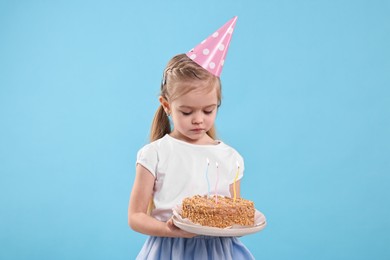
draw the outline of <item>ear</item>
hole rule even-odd
[[[170,105],[168,101],[162,96],[159,96],[159,101],[162,106],[167,114],[170,114]]]

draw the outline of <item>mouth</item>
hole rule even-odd
[[[204,129],[200,128],[194,128],[196,129],[191,129],[191,133],[192,132],[198,133],[204,131]]]

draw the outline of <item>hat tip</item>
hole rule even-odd
[[[216,76],[219,77],[222,71],[225,59],[232,35],[238,16],[235,16],[226,23],[211,35],[195,47],[185,54],[188,56],[188,57],[205,69]]]

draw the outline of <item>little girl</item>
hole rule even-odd
[[[159,99],[161,105],[156,112],[152,125],[150,138],[151,142],[138,151],[137,155],[136,174],[133,188],[131,192],[128,215],[128,221],[131,228],[136,231],[150,236],[145,243],[137,258],[144,259],[254,259],[246,247],[235,237],[224,237],[206,236],[189,233],[176,227],[172,220],[172,208],[180,204],[184,198],[199,194],[216,193],[225,196],[232,196],[234,179],[238,162],[241,170],[238,179],[235,184],[236,196],[239,197],[239,186],[244,166],[243,160],[239,153],[231,147],[216,139],[214,124],[218,109],[221,103],[221,84],[218,74],[206,69],[193,60],[198,52],[192,50],[190,54],[181,54],[174,57],[170,60],[164,72]],[[210,191],[205,178],[205,168],[209,162],[209,182],[214,184],[216,180],[215,173],[216,163],[218,163],[218,186],[212,187]]]

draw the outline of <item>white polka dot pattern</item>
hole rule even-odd
[[[213,74],[219,77],[222,71],[222,69],[232,35],[237,18],[237,16],[235,16],[215,32],[186,54],[188,57]]]

